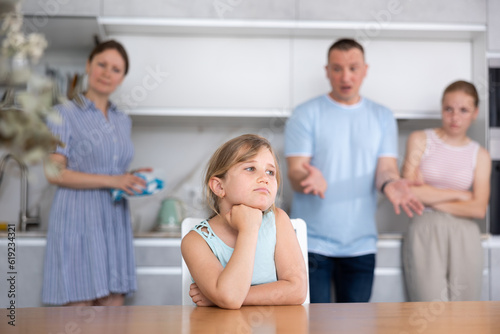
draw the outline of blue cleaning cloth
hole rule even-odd
[[[139,196],[143,196],[152,195],[158,192],[164,188],[164,181],[156,177],[151,173],[134,173],[134,175],[140,177],[146,181],[146,187],[141,191],[143,192],[138,192],[134,191],[134,195],[131,195],[120,189],[111,189],[111,194],[114,201],[120,201],[123,197]]]

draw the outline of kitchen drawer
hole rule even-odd
[[[394,240],[380,240],[377,242],[377,246],[376,267],[387,267],[391,268],[393,267],[400,268],[402,265],[401,249],[402,241],[401,239],[396,239]]]
[[[400,268],[376,268],[375,273],[371,298],[369,302],[403,302],[407,301],[406,290],[403,273]]]
[[[179,305],[182,303],[181,292],[181,274],[173,274],[159,270],[158,272],[150,271],[142,271],[138,270],[137,277],[137,281],[138,289],[131,297],[126,299],[126,305]]]
[[[384,239],[377,241],[377,247],[376,268],[398,268],[402,267],[402,246],[404,239],[399,239],[383,240]],[[489,265],[489,261],[490,253],[489,255],[487,240],[482,242],[484,258],[483,259],[483,265],[486,270]]]
[[[498,301],[500,300],[500,236],[495,236],[491,238],[490,243],[491,263],[490,264],[490,299]]]
[[[404,273],[400,268],[376,268],[375,273],[372,294],[370,302],[404,302],[409,301],[407,295]],[[483,271],[481,300],[485,301],[490,300],[490,278],[488,268]],[[495,300],[493,297],[493,293],[491,293],[492,297],[491,300]]]
[[[144,266],[177,267],[181,268],[181,256],[180,245],[181,239],[160,238],[151,239],[143,238],[141,239],[135,239],[134,242],[136,265],[139,267]]]
[[[7,245],[9,242],[6,238],[0,241],[0,271],[2,275],[0,282],[0,290],[2,293],[0,296],[0,308],[8,307],[11,300],[15,300],[16,307],[39,307],[43,306],[41,298],[44,259],[46,239],[32,238],[17,238],[15,241],[15,258],[14,271],[9,268],[7,260],[8,249]],[[8,292],[10,288],[7,278],[12,275],[6,273],[11,272],[15,272],[15,298],[8,298]]]

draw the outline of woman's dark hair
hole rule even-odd
[[[122,57],[125,63],[125,69],[124,74],[126,75],[128,72],[129,66],[129,62],[127,53],[123,45],[118,42],[114,40],[110,40],[103,42],[96,45],[90,54],[87,61],[91,62],[95,55],[99,54],[105,51],[106,50],[113,49],[117,51]]]

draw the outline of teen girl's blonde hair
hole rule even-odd
[[[204,181],[204,187],[205,197],[208,205],[215,215],[220,214],[219,201],[219,197],[213,193],[209,186],[210,179],[213,177],[223,179],[230,168],[239,163],[247,161],[256,156],[262,148],[268,149],[272,154],[276,168],[275,174],[277,182],[278,188],[280,187],[281,179],[280,171],[277,158],[268,140],[260,136],[253,134],[245,134],[232,139],[220,146],[212,156],[207,166]],[[275,209],[274,202],[271,209]]]

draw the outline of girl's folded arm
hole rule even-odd
[[[307,273],[303,256],[294,230],[288,215],[282,209],[277,209],[276,214],[276,242],[275,259],[278,281],[270,283],[252,286],[244,302],[244,305],[283,305],[302,304],[305,300],[307,293]]]
[[[241,234],[237,239],[234,251],[230,259],[225,268],[221,264],[203,238],[195,232],[191,230],[183,239],[181,245],[182,254],[193,278],[203,295],[219,307],[233,309],[237,309],[241,307],[250,287],[251,283],[257,239],[257,234],[253,236],[251,231]],[[255,233],[259,233],[257,228]]]

